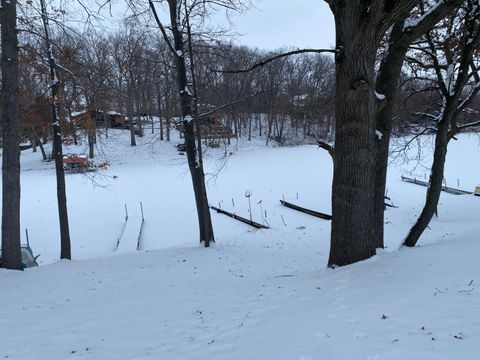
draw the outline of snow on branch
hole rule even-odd
[[[463,0],[439,0],[429,9],[418,18],[416,19],[409,18],[407,17],[404,21],[403,27],[402,31],[406,37],[412,38],[416,38],[424,34],[434,25],[448,14],[452,10],[456,7],[462,4]]]
[[[465,130],[465,129],[473,127],[480,126],[480,120],[473,122],[457,126],[457,129],[461,130]]]

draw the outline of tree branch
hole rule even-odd
[[[334,147],[331,145],[321,140],[317,140],[317,143],[319,147],[325,150],[329,153],[332,158],[334,157]]]
[[[156,11],[154,4],[152,0],[149,0],[149,4],[150,8],[151,9],[154,16],[156,22],[159,28],[168,47],[175,57],[179,56],[177,53],[170,40],[163,25],[160,20]]]
[[[245,98],[234,101],[220,106],[215,108],[215,109],[209,111],[198,115],[199,120],[200,119],[206,117],[215,113],[226,108],[230,107],[235,105],[246,101],[258,95],[260,93],[256,93],[252,95]]]
[[[213,72],[220,73],[228,73],[232,74],[247,73],[264,66],[274,61],[282,58],[305,53],[330,53],[334,54],[336,50],[332,49],[299,49],[287,52],[276,55],[272,57],[259,62],[246,69],[230,70],[220,70],[212,69]]]

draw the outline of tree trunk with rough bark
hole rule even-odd
[[[16,23],[16,0],[1,0],[1,16],[2,78],[2,106],[3,132],[2,179],[2,253],[1,264],[2,268],[22,270],[22,263],[20,233],[20,145],[19,100],[19,80],[18,45]]]
[[[388,165],[389,147],[392,130],[392,118],[401,70],[408,47],[408,42],[399,44],[393,44],[388,48],[388,53],[381,63],[376,83],[376,91],[385,97],[376,115],[376,130],[378,131],[376,141],[375,185],[374,206],[373,210],[374,218],[374,244],[376,248],[384,248],[384,222],[385,200],[387,172]],[[394,38],[403,34],[403,20],[395,25],[390,36]]]
[[[330,267],[341,266],[363,260],[375,255],[375,247],[373,243],[373,218],[371,213],[374,205],[375,117],[376,99],[374,93],[374,65],[376,48],[376,42],[372,42],[369,35],[357,29],[365,26],[360,10],[348,6],[342,9],[338,8],[335,14],[337,43],[336,68],[336,123],[334,157],[334,171],[332,191],[332,222],[330,255],[328,263]]]

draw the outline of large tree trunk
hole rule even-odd
[[[21,270],[22,266],[20,231],[20,149],[19,99],[19,79],[18,56],[18,45],[16,23],[16,0],[1,0],[1,16],[2,80],[2,96],[3,104],[2,108],[3,128],[2,185],[2,251],[1,266],[4,268]]]
[[[341,266],[363,260],[375,255],[374,235],[372,210],[374,206],[375,154],[375,114],[377,103],[374,88],[374,66],[377,43],[374,36],[365,31],[366,24],[359,6],[338,7],[335,14],[337,43],[336,68],[336,124],[334,158],[334,169],[332,193],[332,222],[330,255],[328,264],[330,267]]]
[[[376,84],[376,91],[385,97],[377,113],[376,120],[376,129],[378,132],[376,140],[375,188],[375,193],[373,213],[374,220],[374,244],[376,248],[384,248],[384,221],[385,201],[389,148],[392,131],[392,118],[401,70],[410,40],[406,40],[402,42],[397,41],[403,34],[403,27],[404,21],[399,21],[394,27],[390,36],[391,42],[386,56],[381,63]]]
[[[69,229],[66,192],[65,177],[63,165],[63,157],[62,140],[58,104],[58,99],[59,81],[56,72],[56,63],[53,51],[53,47],[50,40],[48,21],[48,17],[44,0],[41,0],[42,19],[44,27],[49,65],[51,84],[50,84],[52,100],[52,120],[53,142],[53,151],[56,171],[58,211],[60,228],[61,242],[61,251],[60,258],[71,260],[71,245]]]

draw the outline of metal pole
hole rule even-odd
[[[253,221],[252,218],[251,204],[251,200],[250,197],[248,197],[249,205],[250,220],[251,221]]]
[[[264,216],[263,212],[262,201],[260,201],[260,205],[261,213],[262,221],[264,224]]]
[[[29,239],[28,228],[25,228],[26,238],[28,248],[29,247],[30,247],[29,243]]]

